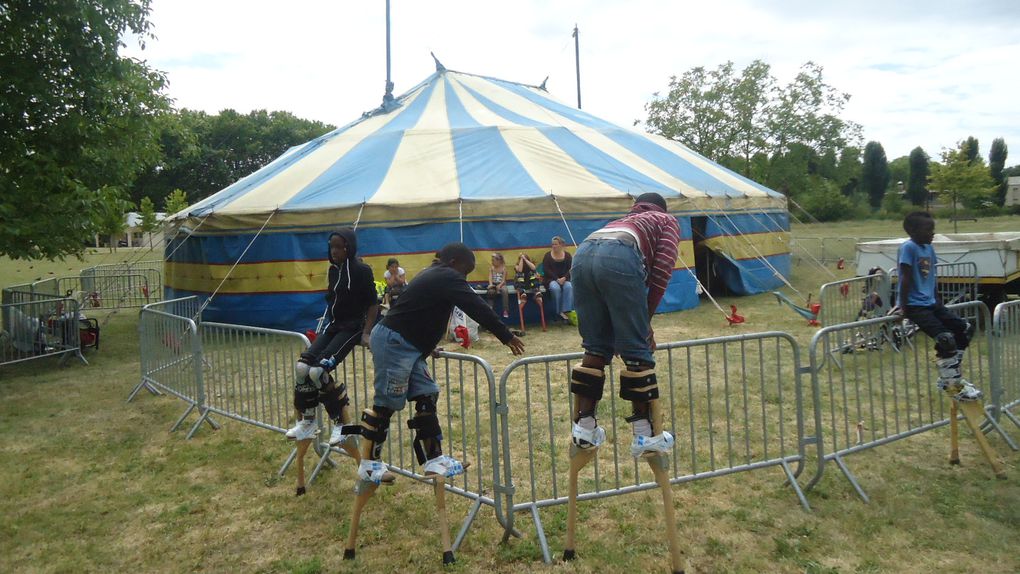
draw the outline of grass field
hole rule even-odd
[[[180,401],[144,394],[131,404],[123,402],[138,378],[137,309],[99,316],[105,322],[101,352],[88,352],[89,366],[43,360],[0,369],[0,572],[154,571],[159,572],[433,572],[441,569],[429,487],[406,480],[379,490],[363,520],[357,562],[340,561],[352,503],[353,468],[348,460],[321,475],[304,498],[293,497],[293,475],[278,480],[274,472],[290,447],[279,435],[228,421],[219,432],[203,428],[192,441],[166,431],[183,410]],[[963,467],[947,466],[948,431],[942,429],[850,457],[848,462],[873,499],[864,505],[833,466],[808,497],[815,512],[803,512],[777,470],[766,470],[674,487],[674,501],[690,572],[811,572],[815,573],[942,572],[1020,572],[1020,486],[1015,455],[995,436],[990,439],[1005,459],[1009,480],[995,481],[963,430]],[[543,566],[528,516],[516,517],[525,537],[503,544],[491,509],[483,508],[458,555],[453,572],[666,572],[669,554],[660,535],[661,509],[657,491],[580,504],[579,561]],[[765,296],[720,299],[722,305],[736,304],[747,323],[730,328],[710,303],[686,312],[655,316],[654,325],[659,342],[770,330],[790,332],[805,346],[814,332],[800,317]],[[140,255],[124,251],[89,255],[86,262],[28,263],[0,260],[0,285],[19,283]],[[900,236],[897,221],[795,226],[796,236]],[[545,334],[532,327],[525,339],[529,356],[580,350],[576,331],[556,324]],[[795,266],[793,300],[816,290],[830,275],[808,263]],[[554,556],[562,550],[566,509],[559,506],[543,511],[542,518]],[[489,335],[471,349],[491,363],[497,375],[512,359]],[[1017,217],[961,222],[961,231],[1016,230]],[[454,525],[467,513],[467,501],[447,496]],[[828,267],[840,277],[852,273]]]

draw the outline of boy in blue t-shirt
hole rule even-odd
[[[921,330],[934,339],[939,373],[938,387],[953,394],[954,399],[960,401],[978,401],[983,393],[961,377],[961,362],[973,331],[972,325],[959,317],[936,300],[936,267],[937,259],[931,243],[934,235],[935,221],[928,212],[917,211],[906,215],[902,226],[910,238],[901,245],[898,253],[899,281],[899,294],[898,301],[904,317],[914,322]]]

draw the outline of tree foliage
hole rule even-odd
[[[954,204],[958,202],[968,207],[981,207],[982,203],[988,201],[993,197],[995,185],[980,155],[972,162],[968,156],[969,142],[963,141],[957,149],[946,149],[942,155],[942,162],[932,164],[929,182],[930,189],[948,194]]]
[[[992,143],[989,155],[989,167],[990,175],[998,186],[996,196],[996,203],[1001,206],[1004,202],[1007,187],[1003,172],[1008,154],[1008,148],[1003,138],[995,138]]]
[[[155,121],[169,106],[162,93],[166,78],[138,60],[118,55],[124,35],[133,34],[143,39],[149,36],[149,0],[26,0],[0,5],[0,142],[0,253],[15,258],[53,258],[78,253],[110,211],[121,205],[122,198],[107,189],[127,188],[142,166],[158,158]]]
[[[968,162],[972,164],[980,157],[978,140],[974,136],[969,136],[961,146],[961,150],[963,150]]]
[[[186,193],[180,189],[173,189],[164,199],[164,208],[168,217],[186,209],[189,205]]]
[[[226,187],[264,166],[293,146],[307,142],[335,128],[324,123],[298,118],[288,112],[259,110],[244,114],[228,109],[215,115],[184,109],[165,118],[161,121],[159,139],[164,156],[151,165],[138,177],[131,191],[132,199],[139,201],[143,196],[158,201],[175,189],[185,190],[189,201],[196,202]]]
[[[791,181],[792,166],[813,164],[813,174],[835,169],[834,159],[848,146],[856,145],[860,138],[860,126],[838,117],[850,97],[824,82],[821,66],[810,62],[804,64],[795,78],[785,86],[779,85],[768,64],[757,59],[737,74],[731,61],[711,70],[697,67],[670,79],[668,92],[663,96],[657,94],[645,107],[647,115],[645,122],[650,131],[680,142],[711,159],[736,169],[745,175],[778,188],[790,188],[804,183]]]
[[[912,204],[917,206],[926,205],[928,193],[927,189],[928,177],[930,173],[930,159],[927,153],[919,146],[911,151],[909,158],[909,177],[907,187],[907,195]]]
[[[96,216],[96,225],[98,233],[109,237],[111,250],[116,250],[118,236],[123,233],[127,227],[125,214],[133,208],[132,204],[124,198],[124,194],[120,189],[110,186],[104,186],[99,191],[101,209]]]
[[[882,205],[882,201],[890,180],[890,173],[885,151],[881,144],[875,141],[870,141],[865,145],[861,175],[861,184],[862,190],[867,196],[872,209],[877,209]]]

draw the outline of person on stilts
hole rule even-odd
[[[571,270],[580,335],[585,353],[581,365],[572,369],[570,387],[574,404],[573,415],[567,540],[564,560],[575,558],[574,537],[578,472],[591,460],[606,437],[605,429],[598,424],[596,413],[605,383],[605,367],[616,354],[622,358],[625,368],[620,374],[619,391],[621,398],[631,402],[632,414],[626,419],[633,426],[632,455],[648,461],[662,490],[674,573],[682,572],[672,513],[671,492],[666,471],[666,458],[673,448],[674,438],[664,427],[664,415],[660,406],[653,352],[655,345],[651,321],[673,273],[678,251],[679,229],[676,218],[668,214],[665,200],[657,192],[639,195],[627,216],[609,223],[587,237],[574,254]]]
[[[380,459],[392,415],[405,407],[408,400],[415,404],[415,414],[406,423],[415,433],[413,445],[418,464],[423,465],[423,474],[435,481],[439,525],[444,531],[444,563],[453,563],[454,557],[448,542],[449,532],[445,525],[444,480],[464,473],[469,464],[442,453],[442,428],[436,411],[440,388],[427,370],[427,359],[444,335],[454,306],[459,308],[493,334],[516,355],[523,354],[523,342],[511,333],[485,301],[473,291],[465,278],[475,269],[475,256],[464,243],[455,242],[444,246],[438,255],[438,261],[415,277],[386,315],[373,329],[371,339],[375,377],[373,406],[362,413],[362,457],[358,472],[357,492],[344,559],[354,559],[357,532],[362,510],[383,476],[386,466]]]

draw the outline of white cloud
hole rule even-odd
[[[730,59],[740,68],[756,58],[768,62],[783,84],[809,59],[823,66],[826,81],[853,96],[843,116],[863,124],[865,139],[881,141],[891,160],[920,145],[932,156],[972,134],[979,139],[985,155],[994,137],[1004,137],[1020,151],[1020,112],[1014,102],[1020,92],[1020,80],[1012,72],[1020,59],[1020,42],[1011,39],[1020,20],[1020,5],[1009,0],[966,3],[943,1],[879,2],[738,1],[707,3],[683,3],[664,0],[579,1],[392,0],[392,76],[399,95],[433,72],[432,50],[448,68],[535,84],[549,76],[548,89],[567,104],[576,102],[572,29],[577,22],[581,35],[582,102],[585,109],[624,126],[644,117],[643,107],[654,92],[666,89],[669,77],[699,65],[713,68]],[[158,40],[150,40],[142,53],[133,44],[126,51],[169,73],[169,92],[179,106],[215,112],[225,108],[287,110],[299,116],[344,125],[380,103],[385,83],[385,3],[297,0],[290,2],[155,0],[151,17]]]

